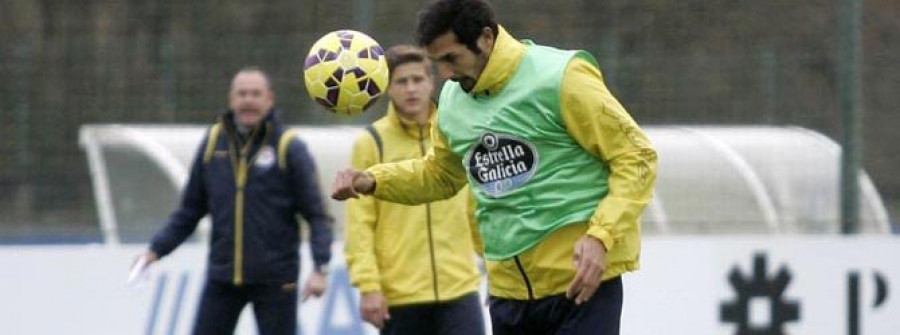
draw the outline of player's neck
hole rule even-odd
[[[399,107],[396,107],[398,112],[397,114],[401,119],[401,120],[407,123],[414,123],[421,126],[427,124],[430,116],[429,110],[427,107],[423,110],[419,111],[408,111],[400,110]]]
[[[250,132],[254,127],[240,123],[236,123],[236,129],[239,134],[243,136],[245,136],[250,133]]]

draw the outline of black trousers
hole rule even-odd
[[[535,300],[516,300],[491,297],[490,302],[490,313],[492,321],[493,335],[552,334],[572,334],[615,335],[619,334],[621,312],[623,299],[623,288],[620,276],[603,282],[598,290],[590,299],[578,306],[563,294]]]
[[[290,283],[285,285],[249,284],[236,286],[229,282],[207,280],[203,290],[197,314],[193,333],[197,335],[212,335],[233,334],[242,309],[249,303],[252,304],[257,323],[259,334],[268,335],[295,334],[297,329],[297,294],[296,283]]]
[[[472,293],[455,300],[446,302],[389,307],[390,318],[380,332],[381,335],[433,334],[438,335],[481,335],[485,333],[482,311],[477,293]]]

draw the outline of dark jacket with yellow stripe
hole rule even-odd
[[[296,281],[299,269],[299,237],[298,212],[309,223],[312,257],[316,267],[327,264],[331,257],[332,219],[327,212],[320,192],[315,165],[304,143],[290,132],[286,132],[276,121],[277,110],[273,110],[259,126],[243,137],[236,131],[232,112],[226,112],[206,135],[197,153],[179,206],[170,217],[164,228],[153,238],[150,248],[161,257],[171,252],[194,231],[200,219],[208,213],[213,221],[208,260],[208,280],[229,281],[239,285],[243,283],[287,283]]]

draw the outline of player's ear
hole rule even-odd
[[[494,44],[496,37],[493,30],[489,27],[483,27],[480,35],[477,40],[478,47],[486,54],[490,54],[493,49]]]

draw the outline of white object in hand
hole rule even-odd
[[[132,286],[146,278],[147,270],[151,262],[149,258],[145,255],[141,255],[135,262],[130,271],[126,283],[127,285]]]

